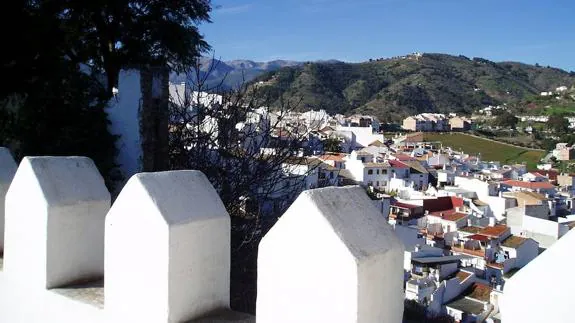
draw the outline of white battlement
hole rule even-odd
[[[84,157],[24,157],[6,194],[5,211],[5,234],[4,273],[14,279],[19,279],[41,289],[59,287],[79,281],[99,279],[104,276],[104,220],[110,206],[110,195],[105,186],[104,181],[91,159]]]
[[[130,179],[112,206],[102,178],[91,160],[84,157],[26,157],[19,165],[6,195],[6,215],[4,268],[0,275],[0,322],[203,322],[256,322],[253,315],[234,312],[229,309],[230,266],[230,219],[217,193],[204,175],[197,171],[178,171],[137,174]],[[346,188],[327,188],[304,192],[259,245],[257,322],[333,322],[350,323],[401,322],[403,310],[402,265],[403,248],[391,228],[373,207],[371,202],[358,187]],[[8,185],[14,171],[14,162],[6,149],[0,149],[0,185]]]

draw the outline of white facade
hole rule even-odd
[[[515,259],[513,265],[516,268],[522,268],[534,259],[539,255],[539,245],[534,239],[528,239],[520,245],[513,248],[502,245],[501,248],[504,251],[508,253],[510,259]]]
[[[259,323],[306,322],[401,322],[403,310],[403,272],[401,264],[403,257],[403,246],[389,226],[361,188],[355,187],[325,188],[303,192],[294,203],[260,242],[258,261],[258,294],[256,312]]]
[[[366,147],[370,144],[377,140],[384,143],[384,138],[383,134],[379,134],[373,133],[372,127],[350,127],[338,126],[336,130],[339,131],[347,131],[351,132],[355,135],[355,139],[356,143],[362,147]],[[353,147],[356,148],[358,147]]]

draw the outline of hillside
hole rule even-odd
[[[496,63],[485,59],[441,54],[424,54],[397,58],[372,60],[364,63],[311,63],[283,68],[263,74],[254,80],[263,83],[276,100],[282,96],[302,98],[302,109],[324,109],[331,113],[343,113],[360,112],[372,114],[384,121],[397,121],[407,115],[424,112],[449,112],[470,113],[478,108],[493,104],[521,105],[527,99],[562,85],[571,86],[575,84],[575,73],[549,67],[542,67],[513,62],[504,62]]]

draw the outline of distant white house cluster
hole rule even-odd
[[[402,126],[403,130],[412,131],[425,132],[436,131],[440,132],[453,131],[466,131],[471,129],[473,122],[472,120],[466,117],[453,114],[448,115],[436,113],[424,113],[408,117],[403,120]]]

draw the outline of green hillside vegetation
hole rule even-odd
[[[423,138],[427,141],[441,141],[444,147],[450,147],[455,150],[461,150],[472,155],[481,154],[481,160],[492,161],[499,161],[505,164],[521,163],[526,162],[529,169],[534,169],[539,160],[545,156],[544,151],[516,147],[493,141],[479,138],[461,133],[426,133]]]
[[[403,58],[383,59],[360,63],[307,63],[300,66],[283,68],[260,76],[254,81],[264,81],[273,98],[277,100],[281,97],[301,98],[303,102],[301,109],[324,109],[331,113],[348,113],[359,112],[375,115],[382,121],[398,121],[408,115],[425,112],[454,112],[468,114],[479,108],[492,104],[519,104],[527,98],[562,85],[575,85],[575,73],[548,67],[541,67],[511,62],[496,63],[484,59],[442,54],[424,54],[420,57],[410,56]]]
[[[556,115],[575,116],[575,87],[573,87],[564,93],[551,96],[543,96],[537,95],[528,97],[518,108],[519,112],[534,115]]]

